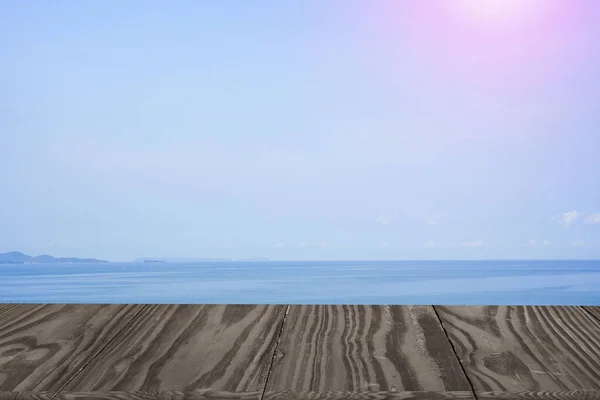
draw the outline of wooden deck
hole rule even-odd
[[[600,307],[473,306],[245,305],[110,305],[0,304],[0,399],[238,399],[242,400],[443,399],[600,399]]]

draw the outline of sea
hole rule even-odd
[[[281,262],[277,261],[235,262],[145,263],[75,264],[0,264],[0,303],[87,303],[242,304],[254,303],[273,304],[379,304],[402,305],[418,304],[471,305],[600,305],[600,260],[486,261],[341,261]]]

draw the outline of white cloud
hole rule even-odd
[[[432,240],[430,240],[424,244],[424,247],[429,248],[431,248],[435,247],[435,242]]]
[[[533,240],[533,239],[529,241],[529,245],[531,246],[535,246],[536,244],[536,240]]]
[[[543,243],[544,246],[547,247],[549,246],[550,242],[548,240],[544,240]]]
[[[324,241],[320,243],[320,246],[323,247],[330,247],[330,246],[329,242],[325,241]]]
[[[600,224],[600,213],[593,213],[589,215],[585,222],[587,224]]]
[[[462,247],[474,248],[478,248],[483,247],[484,244],[482,240],[478,240],[476,241],[466,242],[462,244]]]
[[[308,242],[300,242],[299,245],[301,247],[306,247],[308,246]]]
[[[383,242],[379,244],[379,248],[386,248],[390,245],[389,244],[386,240],[385,242]]]
[[[439,219],[441,219],[437,216],[428,216],[426,222],[429,225],[436,225],[439,223]]]
[[[585,246],[585,242],[583,241],[572,241],[571,244],[573,247],[580,247]]]
[[[565,227],[567,227],[571,225],[579,219],[583,214],[584,213],[580,212],[574,210],[572,211],[566,212],[560,215],[555,216],[550,219],[554,220],[558,220],[561,225]]]
[[[283,248],[285,247],[285,243],[279,243],[274,246],[278,248]]]
[[[378,216],[376,220],[376,223],[383,225],[387,225],[389,224],[389,220],[386,218],[382,216]]]

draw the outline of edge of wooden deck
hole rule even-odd
[[[170,399],[310,400],[445,399],[600,399],[600,306],[437,306],[313,305],[88,305],[0,304],[0,399]]]
[[[462,400],[473,399],[471,392],[465,391],[450,391],[446,392],[424,391],[411,392],[407,391],[397,392],[390,391],[382,392],[295,392],[288,391],[276,392],[265,392],[262,397],[260,392],[233,392],[206,390],[197,390],[193,391],[173,391],[151,392],[138,391],[124,392],[117,391],[101,392],[63,392],[59,393],[47,392],[0,392],[0,400],[160,400],[258,400],[262,398],[266,400]],[[600,390],[580,390],[578,391],[532,391],[510,392],[477,392],[477,399],[484,400],[600,400]]]

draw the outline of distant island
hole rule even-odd
[[[166,263],[166,261],[162,260],[156,260],[148,259],[150,260],[145,260],[142,262],[147,263]]]
[[[108,263],[108,261],[91,258],[62,257],[55,257],[48,255],[30,256],[20,252],[12,251],[14,252],[0,253],[0,264],[20,264],[43,263]]]

